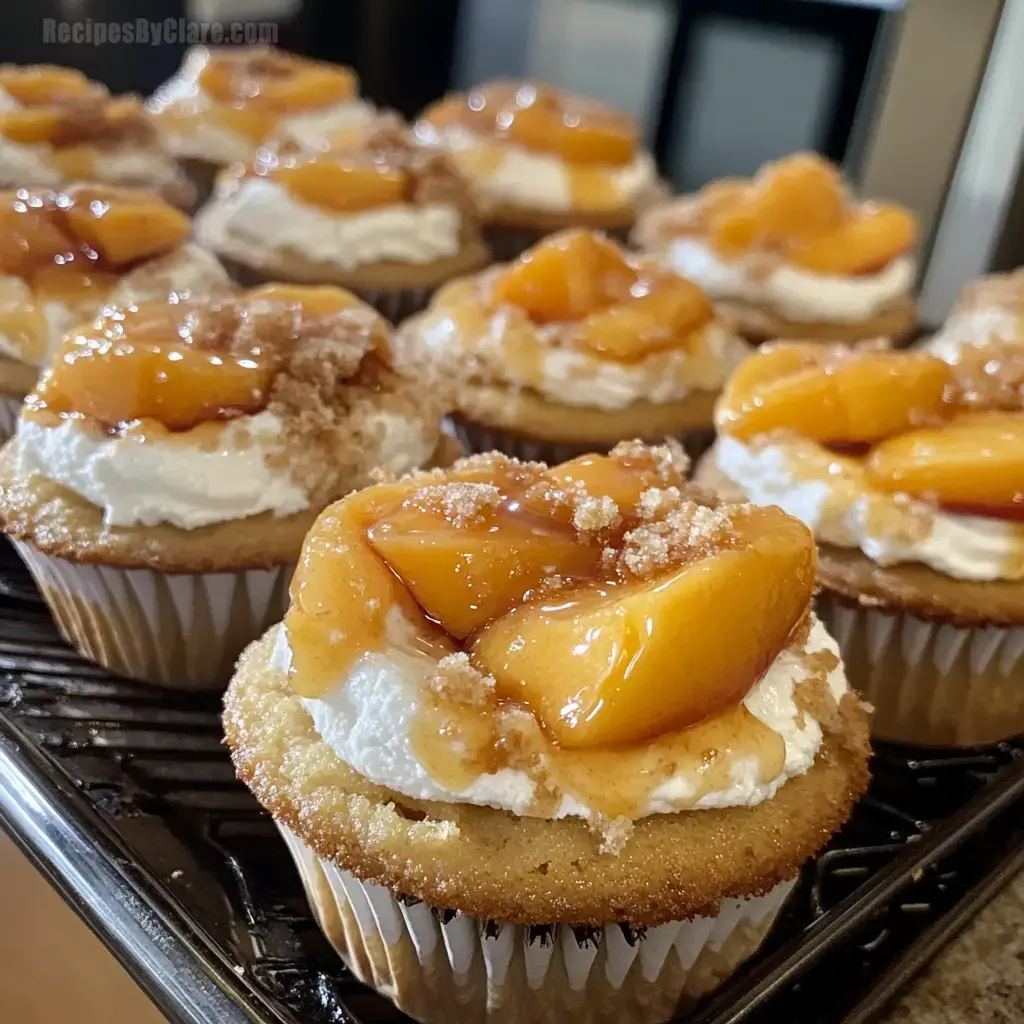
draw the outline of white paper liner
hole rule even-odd
[[[42,554],[28,543],[11,540],[35,579],[63,637],[87,658],[121,675],[167,687],[194,689],[220,688],[227,684],[241,649],[285,615],[293,565],[231,573],[182,574],[79,564]]]
[[[445,921],[423,903],[405,904],[380,886],[364,882],[317,855],[285,826],[278,824],[300,872],[310,902],[328,939],[356,977],[392,1000],[404,1012],[425,1024],[449,1024],[457,1020],[506,1024],[649,1024],[670,1019],[678,1006],[710,991],[758,949],[796,882],[783,882],[762,897],[724,900],[716,917],[669,923],[629,936],[615,923],[600,929],[576,930],[563,924],[539,929],[518,925],[495,925],[458,914]]]
[[[927,621],[906,612],[892,612],[853,605],[826,591],[818,600],[818,614],[839,644],[848,680],[875,709],[871,722],[872,733],[880,738],[930,746],[970,746],[994,743],[1024,732],[1024,626],[962,628],[947,623]]]
[[[465,420],[460,417],[452,417],[450,421],[456,437],[467,451],[474,453],[496,450],[524,461],[542,461],[550,465],[555,465],[594,451],[608,451],[613,445],[550,442],[531,439],[510,431]],[[710,428],[676,435],[691,459],[695,459],[709,448],[714,438],[714,431]],[[663,438],[649,439],[649,443],[659,443]]]
[[[16,431],[18,418],[23,404],[23,399],[0,393],[0,442],[5,441],[14,435]]]

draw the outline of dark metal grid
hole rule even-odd
[[[294,1024],[372,1024],[406,1019],[348,975],[314,925],[289,857],[268,818],[234,777],[220,736],[218,700],[210,696],[171,693],[112,679],[74,656],[59,640],[23,572],[6,549],[0,557],[0,819],[173,1021],[270,1021]],[[699,1023],[867,1021],[1024,861],[1024,743],[1009,743],[988,750],[930,754],[886,746],[875,755],[873,788],[825,854],[810,866],[761,954],[698,1012]]]

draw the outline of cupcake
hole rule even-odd
[[[699,287],[629,253],[600,233],[572,228],[545,240],[510,264],[500,265],[442,288],[425,312],[407,321],[397,332],[396,343],[402,361],[438,368],[458,383],[453,423],[468,451],[500,450],[525,459],[563,460],[585,451],[609,449],[622,439],[676,436],[696,452],[710,442],[714,401],[728,374],[750,350],[716,318],[711,304]]]
[[[219,300],[166,300],[104,310],[98,318],[73,330],[25,403],[14,437],[0,453],[0,522],[31,571],[64,637],[86,657],[119,674],[163,685],[202,688],[225,684],[240,650],[283,614],[290,577],[309,526],[328,503],[369,481],[375,469],[402,471],[425,465],[439,437],[435,388],[403,379],[392,367],[388,326],[374,311],[340,289],[278,286]]]
[[[948,362],[957,362],[964,350],[995,345],[1006,346],[1024,346],[1024,267],[1011,273],[992,275],[970,283],[965,289],[959,301],[943,326],[923,347],[928,352]]]
[[[105,304],[123,305],[175,295],[197,298],[229,294],[233,287],[225,271],[211,254],[188,242],[191,231],[190,219],[155,194],[106,186],[78,184],[61,192],[20,190],[0,192],[0,430],[4,439],[11,434],[22,402],[72,326],[97,314]]]
[[[1017,381],[949,365],[926,353],[779,343],[746,360],[726,386],[716,412],[719,439],[698,470],[697,481],[735,491],[756,504],[779,506],[812,526],[819,542],[820,615],[839,641],[850,681],[876,707],[872,728],[880,738],[933,746],[986,744],[1024,732],[1024,406],[1024,362],[1016,365]]]
[[[152,123],[138,99],[132,96],[111,97],[104,85],[91,81],[76,70],[46,65],[19,66],[0,65],[0,188],[57,187],[76,180],[142,188],[159,193],[171,204],[189,210],[197,199],[193,188],[161,142]]]
[[[868,747],[866,713],[847,687],[835,644],[810,611],[816,550],[809,530],[779,510],[721,504],[684,486],[680,450],[633,443],[552,468],[491,453],[351,495],[324,512],[307,537],[285,620],[246,650],[226,695],[224,725],[237,773],[274,817],[293,854],[321,927],[352,972],[419,1022],[608,1022],[640,1024],[663,1021],[726,978],[757,949],[784,904],[804,861],[819,851],[866,786]]]
[[[475,208],[468,187],[444,155],[417,145],[408,129],[396,118],[380,117],[365,128],[338,134],[323,148],[310,150],[288,142],[261,149],[255,158],[221,173],[215,195],[196,219],[197,238],[233,268],[239,280],[249,284],[270,280],[338,285],[354,291],[394,321],[422,308],[437,285],[490,263],[490,255],[480,236]]]
[[[485,218],[489,241],[499,259],[512,259],[546,234],[573,226],[597,228],[626,237],[640,208],[662,192],[653,158],[642,147],[639,128],[630,117],[601,103],[548,86],[529,82],[493,82],[464,93],[452,94],[425,110],[414,128],[421,141],[444,148],[475,187]]]
[[[373,107],[358,97],[359,79],[351,68],[317,61],[262,46],[211,48],[198,45],[187,50],[180,70],[157,90],[147,103],[170,149],[183,163],[204,201],[211,191],[218,170],[234,162],[248,160],[259,146],[275,135],[286,135],[305,145],[318,145],[334,132],[363,123],[373,117]]]
[[[855,200],[847,192],[838,170],[816,154],[797,154],[763,167],[752,180],[730,179],[712,183],[695,195],[676,198],[649,208],[638,224],[632,241],[667,267],[701,284],[742,335],[755,344],[776,338],[848,343],[885,336],[897,342],[910,340],[917,325],[916,305],[911,293],[918,272],[913,255],[918,233],[916,218],[902,207]]]

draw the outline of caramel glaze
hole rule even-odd
[[[516,605],[537,600],[563,605],[583,588],[612,588],[625,582],[599,557],[605,546],[618,544],[631,524],[636,526],[640,495],[651,488],[682,485],[678,472],[659,479],[652,469],[591,455],[558,468],[563,487],[582,480],[595,493],[613,494],[619,508],[633,512],[588,536],[572,526],[573,510],[539,485],[541,471],[510,462],[511,474],[497,480],[501,500],[480,505],[454,509],[464,535],[508,531],[567,542],[588,553],[571,567],[518,558],[527,547],[512,543],[508,562],[495,555],[476,575],[472,553],[462,561],[461,590],[450,595],[452,608],[478,610],[478,622],[462,623],[458,640],[414,601],[415,581],[403,582],[374,549],[384,531],[412,507],[427,531],[438,531],[443,514],[421,498],[430,488],[431,479],[406,481],[356,493],[325,514],[311,532],[292,587],[292,605],[285,620],[292,656],[291,683],[302,696],[318,697],[330,690],[363,653],[387,651],[409,657],[423,677],[418,693],[419,712],[410,732],[413,749],[432,778],[457,793],[483,774],[510,769],[525,772],[535,782],[535,798],[527,814],[551,817],[568,797],[589,808],[592,815],[607,820],[642,817],[658,784],[681,772],[694,782],[691,792],[671,797],[678,806],[695,806],[706,793],[731,787],[735,766],[754,758],[760,783],[768,782],[783,770],[785,741],[738,703],[708,712],[713,717],[642,743],[609,748],[565,749],[548,733],[526,702],[498,692],[473,665],[473,646],[481,628]],[[472,460],[445,479],[495,481],[495,470]],[[403,522],[402,527],[414,532],[414,521]]]

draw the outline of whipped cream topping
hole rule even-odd
[[[0,136],[0,188],[41,187],[51,187],[60,184],[63,179],[61,174],[49,159],[51,147],[41,144],[27,144],[15,142]]]
[[[259,178],[246,178],[237,187],[215,197],[197,216],[195,224],[196,237],[215,251],[232,252],[244,246],[246,260],[257,265],[275,264],[291,252],[306,260],[328,263],[346,270],[385,260],[413,263],[426,263],[455,255],[461,247],[461,217],[458,210],[450,204],[399,204],[343,215],[300,202],[277,183]]]
[[[1024,343],[1021,314],[1000,306],[977,308],[953,313],[940,330],[923,347],[925,351],[949,363],[956,363],[964,350],[971,347],[980,347],[992,342],[1012,344]]]
[[[506,142],[497,142],[458,126],[450,126],[440,129],[422,122],[416,126],[417,135],[425,142],[441,146],[450,152],[455,163],[472,181],[485,202],[533,207],[554,212],[571,212],[579,206],[573,192],[572,165],[553,154],[540,153]],[[657,171],[651,154],[640,151],[630,163],[619,167],[594,165],[606,173],[609,185],[621,198],[623,206],[628,206],[657,182]]]
[[[459,362],[463,367],[477,365],[481,377],[496,378],[515,387],[532,388],[555,402],[616,412],[638,401],[662,404],[684,400],[694,390],[718,391],[736,366],[751,352],[747,344],[719,322],[709,323],[683,347],[654,353],[635,362],[615,362],[579,349],[554,344],[554,339],[571,325],[555,323],[539,328],[512,322],[507,311],[497,311],[471,335],[452,312],[439,305],[412,319],[399,332],[395,342],[401,347],[423,347],[436,358]]]
[[[302,698],[318,734],[347,765],[374,782],[411,798],[488,806],[522,814],[528,812],[535,799],[535,781],[525,772],[509,768],[479,775],[467,788],[455,792],[438,782],[416,756],[411,733],[418,714],[425,678],[436,664],[432,659],[393,648],[380,652],[365,652],[324,698]],[[699,779],[685,771],[664,777],[652,788],[644,814],[670,813],[695,806],[699,809],[754,805],[771,798],[786,781],[809,770],[823,742],[820,724],[806,712],[800,712],[794,699],[794,687],[814,676],[808,660],[817,652],[828,652],[838,658],[838,648],[823,626],[815,619],[803,654],[784,650],[742,701],[748,711],[785,741],[785,762],[779,775],[760,783],[757,759],[749,756],[736,760],[730,787],[703,793],[694,806]],[[271,668],[286,674],[292,660],[285,627],[277,630]],[[552,817],[591,817],[591,809],[567,793]],[[841,665],[828,674],[828,686],[837,702],[848,689]]]
[[[284,424],[280,417],[267,410],[225,423],[214,437],[209,431],[216,427],[209,423],[194,431],[146,437],[144,431],[117,437],[87,425],[84,419],[69,417],[52,426],[23,415],[18,424],[18,471],[25,476],[37,473],[73,491],[101,509],[107,526],[150,526],[167,523],[185,530],[269,512],[276,516],[286,516],[309,508],[309,493],[295,481],[282,454]],[[364,428],[367,464],[401,475],[426,463],[431,455],[433,436],[423,429],[423,422],[383,410],[367,413]]]
[[[816,321],[854,323],[868,319],[910,292],[916,278],[916,263],[910,256],[900,256],[876,273],[856,276],[841,276],[818,274],[791,264],[782,263],[767,268],[763,258],[756,255],[732,261],[724,260],[709,243],[699,237],[683,236],[671,241],[661,258],[666,267],[696,282],[715,300],[727,302],[733,300],[770,308],[786,319],[801,322]]]
[[[819,541],[840,547],[859,548],[869,559],[883,566],[916,561],[955,579],[986,581],[1024,578],[1024,529],[1009,521],[981,516],[955,515],[923,503],[867,488],[836,459],[822,472],[807,473],[800,470],[809,452],[818,467],[824,450],[810,441],[749,444],[721,434],[712,452],[716,467],[756,505],[777,505],[812,529]]]
[[[281,436],[282,420],[267,411],[225,424],[217,446],[188,442],[187,435],[156,441],[133,435],[118,438],[86,427],[79,419],[69,418],[52,427],[23,417],[18,424],[18,472],[25,477],[37,473],[77,493],[102,509],[107,526],[151,526],[164,522],[185,530],[268,512],[284,517],[308,507],[308,494],[294,483],[287,469],[268,465],[267,452]]]
[[[188,294],[195,298],[211,297],[229,292],[232,286],[226,271],[212,254],[194,244],[186,244],[166,254],[138,264],[120,278],[113,292],[92,306],[73,306],[53,300],[43,301],[41,307],[47,326],[45,344],[36,352],[24,351],[20,341],[0,331],[0,353],[39,366],[47,364],[59,347],[64,335],[80,322],[96,314],[103,305],[125,305],[167,297],[172,294]],[[35,304],[35,299],[27,283],[20,277],[0,276],[0,323],[4,313],[13,313]]]

